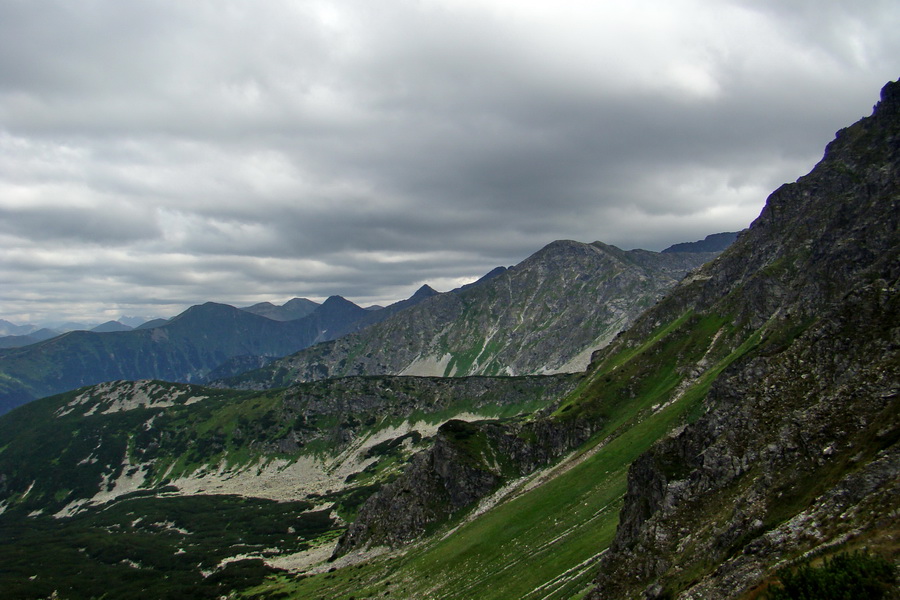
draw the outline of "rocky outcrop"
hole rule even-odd
[[[444,520],[450,515],[488,494],[499,485],[502,476],[477,462],[473,462],[450,438],[453,434],[448,430],[461,430],[466,427],[459,421],[450,421],[442,427],[431,449],[416,455],[399,480],[385,486],[362,506],[356,520],[340,540],[334,555],[339,556],[355,549],[370,545],[399,546],[412,540],[426,531],[429,526]]]
[[[335,551],[335,557],[363,547],[382,545],[397,547],[410,542],[464,511],[500,487],[508,479],[528,474],[558,458],[588,440],[595,429],[590,423],[571,421],[561,424],[544,417],[526,422],[502,422],[492,421],[470,422],[451,420],[441,426],[431,448],[416,455],[399,479],[385,486],[363,505],[356,520],[341,539]]]
[[[875,535],[884,518],[900,507],[896,473],[885,465],[897,465],[900,409],[898,341],[900,317],[897,295],[861,289],[841,312],[824,317],[783,351],[774,342],[760,355],[721,377],[707,397],[713,409],[696,424],[660,444],[633,464],[616,540],[602,566],[596,598],[619,598],[636,589],[622,582],[635,582],[664,591],[685,591],[686,597],[731,597],[756,584],[776,562],[854,536]],[[697,596],[690,588],[701,584],[710,594]],[[883,507],[884,513],[862,510],[863,504]],[[713,573],[704,573],[708,565],[718,565]]]
[[[900,213],[900,83],[887,84],[872,116],[840,132],[812,173],[772,193],[760,217],[727,252],[676,289],[666,301],[643,317],[619,344],[681,311],[728,314],[747,339],[758,336],[758,347],[725,370],[709,390],[706,415],[677,435],[664,440],[633,464],[616,539],[602,562],[592,599],[641,597],[730,598],[746,593],[783,561],[851,541],[869,544],[897,533],[895,517],[900,507],[897,442],[900,437],[900,274],[898,220]]]

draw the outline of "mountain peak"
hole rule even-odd
[[[190,315],[201,315],[210,314],[208,315],[230,313],[239,309],[229,305],[212,301],[208,301],[201,304],[191,306],[180,314],[175,316],[170,322],[184,317]]]
[[[320,318],[334,318],[338,315],[344,315],[345,317],[354,316],[353,320],[355,321],[357,317],[360,318],[369,311],[339,295],[334,295],[325,300],[311,315],[316,315]]]
[[[277,321],[286,321],[295,320],[306,316],[313,312],[319,305],[313,301],[303,298],[293,298],[281,306],[276,305],[270,302],[261,302],[248,307],[242,307],[241,310]]]
[[[556,240],[549,243],[533,254],[524,261],[512,268],[518,268],[523,265],[530,263],[535,263],[565,261],[574,256],[591,255],[596,253],[597,249],[596,244],[591,244],[570,240]]]
[[[439,293],[427,284],[424,284],[415,292],[411,298],[417,299],[421,299],[433,296],[439,294]]]
[[[314,309],[318,304],[306,298],[295,297],[290,300],[283,305],[284,308],[290,307],[301,306],[310,306]]]
[[[324,307],[331,307],[351,305],[356,306],[354,303],[339,295],[332,295],[325,300],[321,306]]]
[[[883,86],[880,96],[881,100],[878,106],[877,104],[874,110],[879,110],[879,105],[881,105],[881,110],[885,110],[896,111],[900,110],[900,80],[897,81],[889,82]]]
[[[566,240],[556,240],[551,242],[544,247],[541,251],[555,251],[566,250],[564,251],[582,249],[589,245],[579,241],[564,239]]]
[[[133,328],[124,324],[114,320],[110,320],[95,327],[91,331],[98,333],[103,333],[127,331],[133,330]]]

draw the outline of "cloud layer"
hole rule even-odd
[[[882,84],[900,75],[900,7],[894,2],[719,2],[647,0],[629,3],[490,0],[288,1],[95,0],[90,2],[0,0],[0,317],[16,322],[170,315],[205,299],[239,304],[341,294],[360,303],[393,301],[409,295],[424,282],[444,290],[521,259],[554,239],[564,238],[654,249],[749,225],[772,189],[809,171],[836,130],[868,114]]]

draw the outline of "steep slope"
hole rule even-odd
[[[721,257],[701,268],[596,355],[586,379],[555,410],[512,421],[443,425],[435,445],[416,457],[404,473],[370,498],[340,543],[337,554],[358,552],[382,544],[400,547],[433,531],[440,535],[400,554],[402,561],[373,565],[363,589],[372,594],[399,580],[408,598],[431,594],[444,598],[567,598],[582,588],[587,570],[599,573],[591,598],[723,598],[752,596],[768,581],[776,567],[803,556],[865,546],[896,561],[900,502],[900,405],[900,331],[898,202],[900,147],[900,84],[887,85],[872,116],[840,132],[812,173],[772,193],[761,215]],[[348,579],[308,580],[285,588],[291,593],[348,594]],[[580,450],[542,476],[529,475],[564,454],[566,447]],[[464,516],[489,499],[500,504],[468,524]],[[611,507],[622,512],[613,538]],[[477,588],[465,583],[476,569]],[[541,455],[548,439],[561,440]],[[416,574],[427,564],[429,581]]]
[[[726,369],[709,390],[706,416],[660,444],[633,465],[620,525],[610,553],[604,557],[593,598],[650,597],[737,597],[765,579],[775,565],[814,552],[865,545],[895,553],[900,526],[890,516],[900,508],[900,450],[900,406],[897,401],[900,384],[900,259],[900,83],[887,84],[871,117],[839,132],[812,173],[772,193],[761,216],[733,248],[638,323],[628,337],[634,339],[668,311],[685,309],[729,315],[733,324],[762,333],[761,349]]]
[[[474,285],[428,299],[360,333],[348,335],[327,344],[322,344],[276,362],[266,369],[222,382],[231,387],[264,388],[337,376],[391,374],[458,376],[477,374],[509,375],[583,370],[592,351],[603,345],[689,271],[716,256],[702,253],[663,254],[639,250],[625,251],[600,243],[587,244],[560,240],[549,245],[513,268],[495,272]]]
[[[239,356],[282,356],[328,338],[328,331],[346,329],[347,323],[369,315],[367,311],[340,297],[331,297],[307,317],[295,321],[279,322],[254,315],[227,305],[208,303],[193,307],[158,327],[106,333],[75,331],[33,345],[0,351],[0,413],[36,398],[73,389],[81,386],[110,380],[155,378],[185,382],[196,381],[228,359]]]

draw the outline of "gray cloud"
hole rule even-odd
[[[356,301],[385,303],[409,295],[423,282],[444,289],[472,280],[497,265],[514,264],[553,239],[566,238],[653,249],[750,224],[769,192],[809,171],[836,130],[867,114],[882,84],[900,74],[899,9],[894,2],[717,2],[555,3],[489,0],[243,2],[26,2],[0,1],[0,317],[19,322],[57,318],[113,318],[123,314],[167,315],[209,299],[239,304],[341,294]]]

